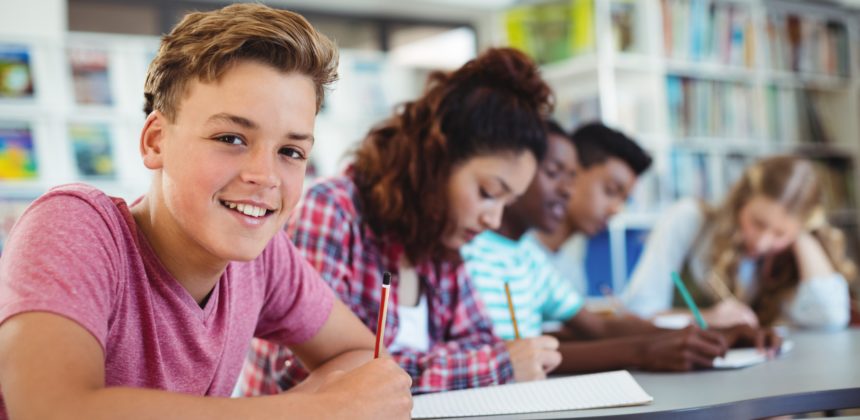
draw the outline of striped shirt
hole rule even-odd
[[[492,322],[495,334],[504,339],[514,339],[514,331],[504,286],[505,282],[509,284],[519,330],[521,337],[535,337],[542,333],[541,326],[544,321],[565,321],[573,317],[583,305],[583,299],[573,288],[569,282],[564,280],[555,269],[553,264],[538,247],[531,235],[526,235],[519,242],[490,231],[479,235],[461,250],[468,274],[484,303]]]

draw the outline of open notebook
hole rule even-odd
[[[765,362],[767,358],[765,354],[759,352],[754,348],[742,348],[738,349],[732,349],[727,352],[725,356],[714,359],[713,366],[716,369],[730,369],[741,368]],[[789,352],[793,347],[793,341],[787,340],[782,343],[779,355],[783,355]]]
[[[654,399],[645,392],[627,371],[615,371],[603,373],[574,376],[537,381],[422,395],[413,398],[412,418],[464,417],[468,416],[514,414],[625,406],[650,403]]]

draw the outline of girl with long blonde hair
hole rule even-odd
[[[848,282],[854,277],[855,267],[846,257],[842,232],[828,224],[822,202],[821,186],[812,162],[792,156],[777,156],[761,160],[748,168],[731,190],[720,207],[714,208],[694,199],[682,200],[674,206],[654,229],[624,295],[625,304],[635,313],[648,317],[669,311],[673,305],[674,290],[670,276],[672,271],[680,272],[694,292],[695,298],[705,309],[702,313],[711,326],[724,326],[742,323],[753,325],[771,325],[783,321],[796,326],[827,329],[841,328],[848,324],[850,309]]]

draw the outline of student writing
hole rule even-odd
[[[543,378],[558,362],[557,343],[551,336],[507,341],[497,338],[458,256],[459,249],[481,231],[498,227],[504,206],[524,192],[546,147],[542,118],[550,111],[550,90],[538,73],[536,65],[523,54],[513,49],[490,49],[452,73],[434,73],[423,96],[400,107],[394,115],[373,129],[356,149],[352,165],[343,175],[322,181],[309,190],[288,229],[297,246],[341,298],[372,330],[376,326],[381,272],[389,271],[393,274],[384,344],[393,358],[413,377],[413,393],[424,393]],[[304,374],[287,349],[257,341],[243,376],[244,393],[251,395],[271,393],[288,388]]]

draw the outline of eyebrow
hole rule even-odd
[[[509,185],[500,177],[496,176],[495,179],[499,182],[501,186],[505,191],[507,193],[511,193],[512,191]]]
[[[211,116],[206,122],[225,122],[238,125],[246,129],[255,130],[259,129],[259,125],[250,119],[232,114],[226,113],[219,113]],[[294,132],[290,131],[286,136],[289,140],[309,141],[313,144],[315,141],[314,135],[307,133]]]

